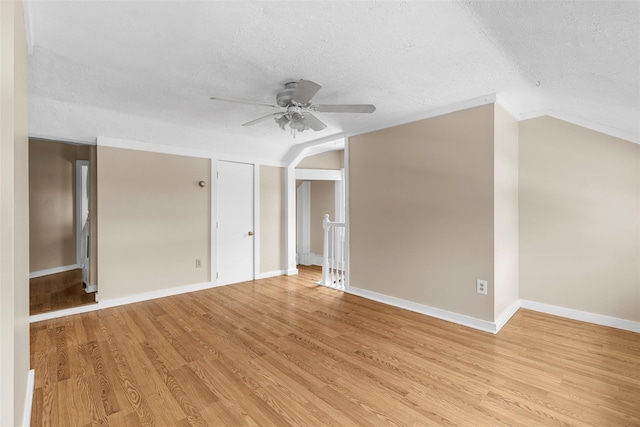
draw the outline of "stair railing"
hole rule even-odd
[[[344,290],[346,283],[346,250],[345,246],[346,234],[346,224],[344,223],[330,221],[328,214],[325,214],[323,219],[324,241],[323,254],[322,277],[320,284],[326,286],[336,289]]]

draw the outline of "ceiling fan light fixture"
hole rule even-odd
[[[286,115],[282,115],[280,118],[276,118],[275,120],[278,124],[281,129],[284,130],[286,125],[289,121],[289,120]]]
[[[296,112],[292,112],[290,116],[291,121],[289,125],[292,129],[296,131],[301,132],[305,130],[305,126],[304,119],[302,115]]]

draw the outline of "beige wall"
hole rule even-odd
[[[335,181],[310,181],[310,252],[321,256],[323,255],[324,233],[322,224],[325,214],[329,213],[331,221],[335,221]]]
[[[499,105],[495,104],[494,125],[494,256],[495,260],[494,273],[494,315],[496,319],[519,299],[518,238],[518,122],[502,109]]]
[[[285,227],[284,184],[284,169],[278,167],[260,166],[260,272],[265,273],[284,270],[286,256],[284,235]]]
[[[76,264],[77,260],[76,250],[75,197],[75,162],[79,159],[77,146],[60,142],[32,139],[29,143],[29,192],[30,210],[29,214],[30,232],[30,271],[37,271]]]
[[[304,158],[296,167],[299,169],[333,169],[338,170],[344,168],[344,150],[337,150],[335,151],[331,151]]]
[[[0,342],[2,346],[0,353],[0,426],[22,425],[29,365],[29,306],[28,275],[29,271],[28,170],[28,57],[24,24],[23,6],[21,1],[1,1],[0,6]]]
[[[494,321],[493,287],[494,259],[493,201],[494,105],[487,105],[350,138],[350,172],[351,285],[357,287],[489,321]],[[478,295],[475,290],[475,279],[486,279],[489,283],[489,296]]]
[[[99,146],[97,151],[98,195],[98,287],[101,301],[124,297],[135,294],[210,281],[210,187],[199,188],[198,181],[203,180],[210,184],[210,160],[105,147]],[[196,268],[195,259],[201,259],[202,267]]]
[[[519,127],[520,145],[520,298],[528,300],[640,322],[640,145],[625,141],[548,117],[542,117],[521,122]]]

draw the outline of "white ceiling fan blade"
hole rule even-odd
[[[345,113],[373,113],[376,109],[375,105],[369,104],[319,104],[314,106],[313,106],[315,111],[322,112]]]
[[[322,86],[312,81],[306,80],[301,79],[298,84],[294,93],[292,97],[292,100],[299,104],[308,104],[313,96],[319,91]]]
[[[320,131],[326,128],[328,126],[319,119],[313,115],[311,114],[306,114],[305,116],[305,120],[309,123],[311,128],[315,131]]]
[[[265,121],[271,118],[280,114],[284,114],[279,112],[280,113],[275,113],[250,121],[246,123],[242,124],[242,126],[251,126],[258,123]]]
[[[211,101],[212,100],[235,103],[242,104],[260,106],[264,106],[268,107],[279,108],[278,106],[270,104],[254,102],[250,101],[238,100],[226,99],[215,97],[210,97]]]

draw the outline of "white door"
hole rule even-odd
[[[218,197],[217,201],[218,209],[218,253],[217,257],[218,273],[217,284],[226,284],[242,282],[254,279],[254,168],[252,164],[218,161]]]

